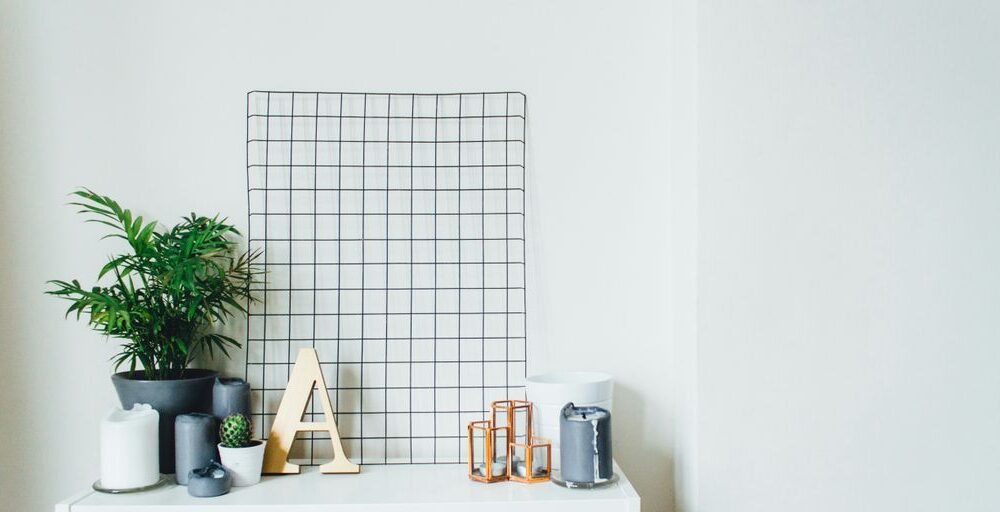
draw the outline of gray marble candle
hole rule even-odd
[[[605,409],[598,407],[577,407],[571,402],[563,407],[560,417],[560,449],[561,479],[569,485],[576,484],[599,484],[609,481],[613,475],[613,466],[611,436],[611,413]]]
[[[237,378],[217,378],[213,388],[213,415],[220,421],[231,414],[240,413],[250,418],[250,386],[245,380]]]
[[[212,415],[201,413],[179,414],[175,420],[175,456],[176,478],[178,484],[187,485],[190,472],[195,469],[206,467],[214,460],[218,460],[216,444],[216,421]]]
[[[198,497],[213,497],[228,493],[232,485],[232,476],[226,468],[217,462],[211,462],[208,466],[201,468],[191,470],[188,477],[188,491],[191,496]]]

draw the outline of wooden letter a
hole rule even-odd
[[[265,450],[262,473],[267,474],[297,474],[300,470],[299,466],[288,462],[288,453],[298,431],[328,431],[334,450],[334,460],[320,466],[321,473],[358,473],[360,468],[346,457],[335,421],[326,385],[315,349],[305,348],[300,350],[271,428]],[[318,389],[324,415],[324,422],[303,422],[302,417],[313,393],[314,388]]]

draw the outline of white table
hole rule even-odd
[[[487,484],[470,481],[466,475],[464,465],[391,465],[387,466],[364,466],[358,475],[323,475],[314,468],[304,468],[301,475],[265,476],[259,484],[249,487],[235,487],[228,495],[212,498],[194,498],[189,496],[185,487],[171,484],[154,490],[136,494],[110,495],[88,490],[57,504],[55,512],[232,512],[241,511],[264,512],[376,512],[399,511],[424,512],[454,511],[553,512],[561,511],[584,512],[640,512],[640,498],[624,474],[617,468],[619,481],[604,488],[593,490],[569,490],[550,483],[523,484],[510,482]]]

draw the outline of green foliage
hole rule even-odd
[[[230,448],[239,448],[248,446],[251,442],[252,430],[252,425],[249,419],[243,414],[237,413],[227,416],[221,423],[219,432],[219,436],[222,446]]]
[[[208,331],[211,327],[223,324],[237,313],[246,313],[245,302],[255,300],[250,294],[250,287],[263,273],[255,264],[260,251],[235,255],[237,230],[217,216],[210,218],[192,214],[170,230],[158,230],[156,221],[145,221],[107,196],[101,196],[87,189],[74,192],[78,199],[72,203],[92,222],[107,226],[111,232],[102,238],[122,239],[129,246],[130,252],[114,256],[100,269],[97,280],[109,281],[106,285],[84,286],[77,280],[48,282],[55,287],[45,293],[70,300],[67,316],[86,317],[89,325],[95,330],[124,341],[119,352],[113,359],[116,370],[125,365],[134,372],[140,364],[147,380],[177,378],[202,351],[213,357],[218,350],[228,357],[228,350],[242,346],[234,338]]]

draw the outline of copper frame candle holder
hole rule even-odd
[[[515,442],[522,440],[526,443],[532,439],[532,402],[524,400],[499,400],[491,402],[491,420],[495,426],[504,426],[510,429],[510,442]]]
[[[508,480],[509,466],[506,459],[509,451],[510,435],[510,428],[506,426],[495,426],[492,420],[471,421],[467,426],[468,446],[468,474],[470,479],[486,483],[490,483]],[[476,449],[477,431],[482,437],[482,461],[476,459]],[[504,438],[502,444],[498,439],[502,433]]]
[[[507,473],[509,480],[522,483],[533,483],[549,481],[552,473],[551,442],[547,439],[532,436],[527,443],[509,442],[507,453]],[[524,456],[519,458],[519,451],[523,452]]]

